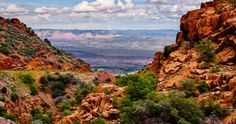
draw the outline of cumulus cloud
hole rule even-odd
[[[84,1],[83,1],[74,7],[74,11],[77,12],[94,12],[108,10],[106,11],[111,11],[120,10],[129,9],[133,7],[134,6],[134,2],[133,4],[132,0],[97,0],[92,2]]]
[[[70,8],[68,7],[59,8],[55,7],[50,7],[42,6],[44,7],[35,8],[34,12],[35,10],[35,13],[40,14],[60,14],[68,12],[70,12]]]
[[[28,11],[26,8],[20,7],[15,4],[12,4],[8,5],[8,6],[4,8],[0,8],[0,13],[27,13]]]

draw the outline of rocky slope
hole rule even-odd
[[[158,76],[159,82],[156,87],[158,91],[164,91],[168,90],[178,89],[182,87],[180,81],[188,78],[192,78],[198,81],[202,80],[206,81],[209,89],[208,93],[202,93],[197,92],[195,95],[199,102],[209,99],[212,99],[217,102],[222,106],[229,108],[233,112],[221,122],[226,123],[235,123],[236,117],[234,111],[233,113],[234,108],[232,104],[233,100],[235,96],[236,82],[236,11],[232,2],[216,0],[214,1],[201,4],[201,8],[199,9],[190,11],[181,18],[181,22],[180,27],[181,31],[177,35],[176,42],[177,43],[166,47],[164,52],[157,52],[152,63],[145,68],[144,71],[154,71]],[[203,53],[199,52],[197,45],[203,43],[214,45],[212,52],[207,53]],[[214,57],[212,61],[205,61],[210,54]],[[202,67],[205,63],[208,67]],[[208,47],[205,49],[212,48]]]
[[[46,39],[43,41],[36,35],[32,29],[28,27],[17,19],[16,18],[10,19],[5,19],[0,16],[0,69],[5,70],[47,70],[51,71],[60,70],[68,71],[66,70],[81,72],[89,72],[90,68],[88,64],[82,60],[76,58],[71,55],[67,54],[60,50],[52,46],[50,42]]]

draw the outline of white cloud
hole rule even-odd
[[[8,5],[8,6],[4,8],[0,8],[0,13],[27,13],[28,11],[26,8],[20,7],[15,4],[12,4]]]
[[[77,12],[88,12],[99,11],[97,9],[86,1],[82,1],[82,2],[74,7],[74,11]]]
[[[133,7],[134,6],[134,2],[133,4],[132,0],[124,0],[126,1],[120,0],[98,0],[91,2],[83,1],[79,4],[74,7],[74,11],[77,12],[89,12],[106,11],[111,12],[120,10],[129,9]]]
[[[33,11],[35,11],[35,13],[40,14],[60,14],[65,13],[70,11],[71,10],[67,7],[63,7],[61,10],[61,8],[53,7],[48,7],[45,6],[37,8]]]

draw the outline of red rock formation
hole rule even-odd
[[[1,17],[0,20],[0,69],[7,70],[50,70],[48,71],[62,70],[67,71],[67,70],[79,72],[91,72],[90,65],[80,59],[75,58],[74,56],[65,54],[64,52],[51,46],[51,44],[43,41],[38,38],[38,37],[31,28],[29,28],[19,20],[15,18],[11,19],[5,19]]]
[[[222,106],[229,108],[232,108],[232,99],[235,98],[236,84],[236,66],[235,68],[236,62],[236,10],[231,4],[226,1],[220,1],[216,0],[212,2],[203,3],[200,9],[190,11],[181,18],[181,22],[180,27],[181,31],[177,35],[176,40],[176,44],[169,46],[169,48],[165,49],[164,53],[160,52],[157,52],[152,63],[143,70],[146,71],[154,71],[158,76],[157,91],[163,91],[177,89],[181,88],[181,84],[180,81],[187,78],[193,78],[198,81],[199,80],[205,80],[207,84],[210,91],[204,94],[198,93],[194,94],[197,96],[198,102],[204,101],[212,98]],[[200,66],[202,64],[199,60],[199,52],[194,48],[194,44],[203,41],[207,41],[211,42],[216,46],[215,51],[215,60],[219,67],[218,71],[213,73],[211,69],[215,66],[213,63],[209,63],[209,68],[205,69]],[[236,116],[233,112],[231,116],[221,121],[227,123],[234,123],[235,117]],[[171,49],[177,45],[179,49]]]

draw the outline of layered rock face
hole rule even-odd
[[[66,54],[62,51],[52,46],[48,40],[41,41],[31,28],[26,27],[26,25],[22,23],[16,18],[12,19],[5,19],[0,16],[0,69],[7,70],[50,70],[48,71],[62,70],[66,71],[68,70],[72,71],[85,72],[89,72],[90,68],[88,64],[82,60],[78,59],[71,55]]]
[[[114,97],[120,97],[124,95],[124,89],[121,88],[113,84],[109,84],[105,83],[106,84],[101,84],[97,86],[97,92],[95,93],[88,94],[82,101],[78,111],[76,111],[71,115],[63,118],[57,122],[55,123],[60,124],[73,124],[74,121],[76,121],[80,120],[80,122],[85,123],[85,124],[92,120],[96,118],[102,117],[106,119],[110,124],[117,124],[118,122],[116,118],[117,118],[120,112],[120,110],[111,104],[114,99]],[[106,94],[103,92],[108,91],[112,92],[110,94]],[[116,120],[111,120],[114,119]]]
[[[191,45],[198,41],[210,41],[214,42],[217,46],[217,51],[216,49],[217,57],[217,62],[224,63],[230,62],[230,61],[235,63],[236,59],[235,60],[236,50],[236,11],[234,7],[234,6],[226,1],[216,1],[212,2],[204,3],[201,5],[201,9],[190,11],[181,18],[181,23],[180,27],[181,31],[177,35],[176,42],[179,46],[183,41],[189,41]]]
[[[209,88],[209,92],[204,94],[198,93],[195,94],[199,102],[206,100],[210,98],[217,102],[222,106],[232,108],[232,101],[235,96],[236,82],[235,84],[236,74],[236,10],[232,4],[226,1],[220,1],[216,0],[212,2],[203,3],[200,9],[190,11],[181,18],[181,22],[180,27],[181,31],[177,35],[176,40],[176,44],[171,45],[166,47],[164,52],[157,52],[152,63],[145,68],[144,71],[154,71],[158,76],[159,82],[156,87],[158,91],[175,90],[181,88],[181,84],[180,81],[188,78],[192,78],[198,81],[201,80],[205,80]],[[214,62],[210,62],[207,68],[201,67],[202,63],[199,59],[200,53],[196,50],[195,44],[206,41],[211,43],[215,46],[214,53]],[[232,114],[221,122],[225,123],[234,123],[236,119],[236,115],[232,113]],[[216,73],[212,71],[217,64],[219,69]]]

